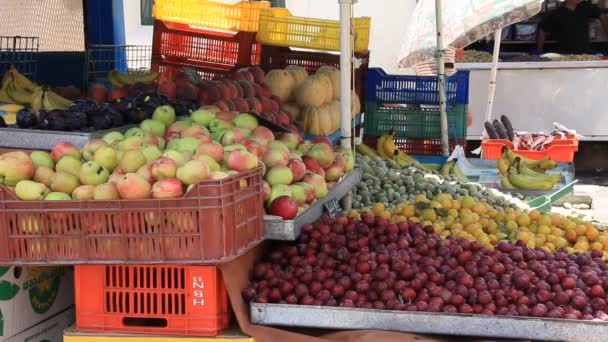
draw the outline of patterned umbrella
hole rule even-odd
[[[462,48],[502,28],[531,17],[539,13],[543,0],[443,0],[441,5],[442,11],[441,35],[444,46],[451,46],[455,48]],[[399,60],[399,66],[403,68],[412,67],[419,63],[434,59],[437,53],[437,29],[436,0],[418,0],[417,4],[408,27],[409,27]]]

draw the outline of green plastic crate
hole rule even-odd
[[[439,107],[430,107],[426,106],[422,108],[414,107],[388,107],[376,102],[366,102],[365,111],[364,129],[365,135],[375,136],[379,136],[386,133],[394,128],[396,137],[409,138],[418,138],[441,139],[440,114]],[[467,127],[467,105],[448,105],[447,109],[448,117],[448,134],[451,139],[462,139],[466,137]]]

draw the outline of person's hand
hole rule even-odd
[[[543,52],[539,50],[535,47],[534,47],[530,50],[530,54],[534,55],[539,56],[543,54]]]

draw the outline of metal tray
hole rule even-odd
[[[0,128],[0,147],[17,149],[40,150],[50,150],[52,146],[59,142],[70,142],[81,148],[88,140],[96,138],[100,138],[107,133],[114,131],[125,132],[129,129],[139,125],[128,125],[110,129],[88,133],[56,131],[34,130],[26,129],[4,128]]]
[[[347,195],[350,191],[361,179],[362,171],[357,167],[350,172],[328,192],[327,196],[314,202],[311,206],[293,220],[284,220],[279,217],[266,215],[264,219],[265,227],[265,239],[276,240],[293,241],[299,236],[302,226],[315,221],[323,214],[324,208],[324,204],[333,199],[340,199]]]
[[[365,309],[295,305],[252,303],[250,309],[250,319],[252,324],[298,327],[351,330],[382,330],[414,333],[520,339],[552,341],[597,342],[606,341],[608,332],[608,323],[604,322],[575,320],[519,317],[415,312],[371,310]]]

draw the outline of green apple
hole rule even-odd
[[[44,197],[44,200],[72,200],[71,196],[65,193],[61,192],[51,192]]]
[[[197,148],[201,143],[198,139],[191,137],[183,137],[185,138],[176,139],[178,140],[177,145],[176,147],[177,151],[188,151],[195,152]]]
[[[141,121],[140,127],[143,131],[148,132],[149,132],[160,137],[164,137],[166,128],[163,122],[155,120],[149,119],[147,119],[142,122]]]
[[[160,121],[161,122],[166,126],[168,126],[175,122],[175,111],[171,106],[167,105],[163,105],[156,108],[153,113],[152,118],[154,120]]]
[[[248,113],[241,113],[236,116],[233,120],[234,125],[238,128],[241,128],[250,130],[250,131],[259,126],[258,121],[256,117]]]
[[[95,152],[93,156],[93,160],[110,171],[110,172],[114,170],[118,163],[117,156],[117,152],[113,148],[108,146],[105,146],[100,148]]]
[[[193,112],[192,112],[190,117],[191,117],[193,121],[204,126],[209,127],[210,122],[216,117],[215,113],[212,112],[204,109],[199,109]]]
[[[102,138],[102,140],[111,145],[112,144],[117,141],[120,141],[124,139],[125,137],[122,133],[117,131],[113,131],[113,132],[106,133]]]
[[[106,168],[94,161],[89,161],[82,166],[79,177],[81,183],[87,185],[99,185],[108,181],[110,174]]]
[[[41,166],[45,166],[50,168],[53,169],[55,168],[55,163],[53,159],[50,154],[50,153],[43,151],[33,151],[30,155],[30,157],[35,167]]]
[[[143,131],[140,127],[132,127],[125,132],[124,137],[125,138],[133,137],[134,136],[140,135],[144,132]]]
[[[161,157],[162,155],[162,151],[155,145],[147,144],[143,144],[140,150],[144,155],[148,164],[155,160]]]

